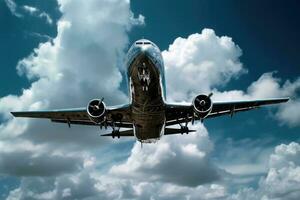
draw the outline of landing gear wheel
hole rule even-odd
[[[189,128],[186,126],[181,126],[181,134],[185,133],[188,134],[189,132]]]
[[[120,138],[120,134],[119,130],[113,130],[112,133],[112,138],[116,138],[114,137]]]

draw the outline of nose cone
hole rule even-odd
[[[137,47],[141,52],[145,52],[149,49],[153,47],[152,44],[152,42],[148,40],[144,39],[142,39],[135,42],[136,49]]]
[[[140,45],[142,46],[137,46],[138,56],[149,56],[151,50],[151,46],[147,45]]]
[[[155,61],[159,55],[159,50],[155,44],[149,40],[144,39],[140,39],[140,40],[135,41],[131,47],[128,52],[127,57],[126,65],[128,66],[132,65],[131,64],[136,58],[141,59],[148,59],[152,61],[152,62],[156,62]]]
[[[146,39],[140,39],[136,41],[135,44],[151,44],[152,42],[150,40]]]

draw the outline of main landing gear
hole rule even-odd
[[[189,119],[188,115],[185,120],[185,124],[183,126],[180,122],[179,124],[181,128],[181,134],[185,134],[184,133],[188,134],[189,132],[188,124],[189,120]]]
[[[112,138],[114,139],[116,136],[119,140],[120,136],[120,131],[118,130],[113,130],[112,133]]]
[[[115,122],[112,122],[112,126],[111,126],[113,130],[112,131],[112,138],[116,138],[114,137],[120,138],[120,130],[119,132],[120,128],[121,127],[116,127]]]
[[[116,138],[114,137],[120,138],[121,134],[120,133],[120,127],[118,126],[116,126],[115,122],[112,122],[112,123],[108,125],[107,121],[104,122],[100,124],[100,127],[101,131],[104,125],[106,131],[107,127],[107,126],[111,126],[112,130],[111,134],[108,135],[112,136],[112,138]]]

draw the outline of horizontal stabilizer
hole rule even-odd
[[[180,134],[192,132],[196,132],[196,130],[185,130],[174,128],[165,128],[165,133],[164,133],[165,135]]]
[[[165,128],[165,133],[164,133],[165,135],[180,134],[192,132],[196,132],[196,130],[189,130],[185,131],[187,130],[182,131],[182,129],[172,128]],[[134,136],[133,130],[131,129],[129,130],[121,131],[119,132],[120,136],[121,137],[130,136]],[[118,137],[118,133],[106,133],[108,134],[103,134],[100,136],[107,136],[114,137]]]
[[[133,130],[132,129],[130,130],[120,131],[119,134],[120,137],[129,136],[134,136]],[[109,134],[104,134],[100,136],[105,136],[118,137],[118,134],[116,133],[107,133]]]

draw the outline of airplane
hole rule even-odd
[[[67,109],[35,111],[10,112],[14,117],[45,118],[49,119],[53,122],[62,123],[66,123],[69,127],[73,124],[98,126],[102,128],[112,127],[112,131],[100,136],[108,136],[120,138],[126,136],[135,136],[138,141],[142,143],[152,143],[158,141],[163,135],[182,134],[187,134],[195,131],[188,128],[189,123],[193,124],[197,120],[203,121],[205,119],[226,115],[232,116],[234,113],[251,110],[266,105],[287,102],[290,98],[278,98],[235,101],[217,101],[213,102],[211,98],[212,94],[200,94],[195,97],[192,102],[188,104],[178,103],[167,103],[166,98],[166,86],[164,68],[164,64],[161,52],[157,45],[149,40],[141,39],[134,42],[127,54],[125,63],[126,65],[129,93],[129,104],[114,106],[106,106],[103,99],[92,99],[87,105],[87,107]],[[174,125],[180,126],[174,129]],[[126,129],[120,131],[120,128]]]

